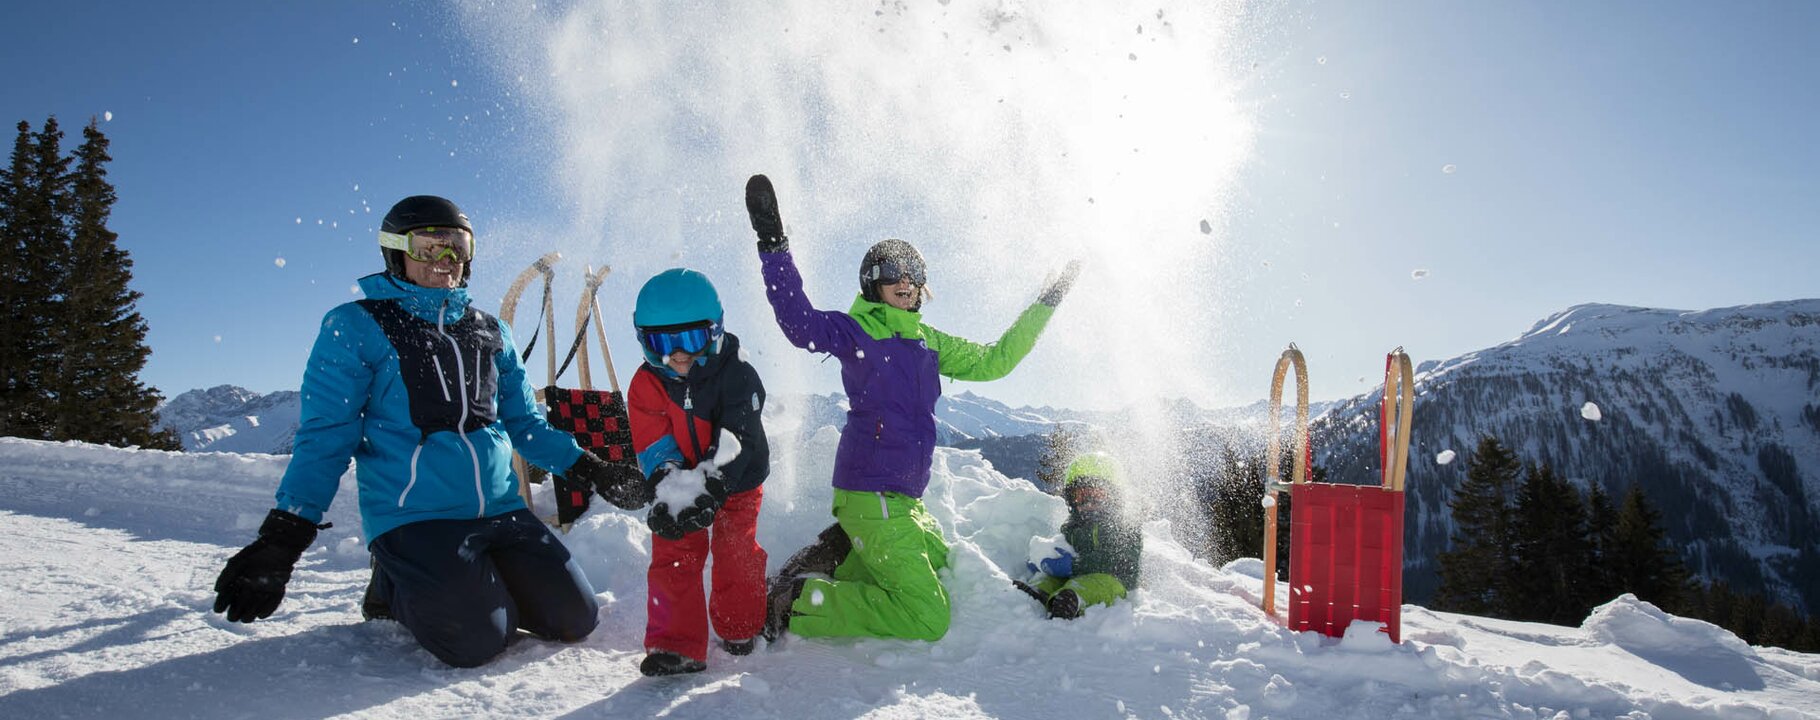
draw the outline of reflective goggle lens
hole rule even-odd
[[[661,357],[666,357],[679,350],[689,354],[698,354],[707,348],[714,338],[715,328],[712,323],[677,329],[640,330],[640,338],[646,349]]]
[[[905,267],[896,261],[887,259],[880,262],[868,268],[867,277],[867,282],[880,283],[890,285],[907,279],[912,283],[920,286],[926,284],[926,275],[923,268],[915,266]]]
[[[472,234],[465,229],[454,227],[426,227],[408,231],[403,234],[381,232],[379,237],[381,246],[402,251],[409,257],[419,262],[434,262],[445,258],[457,263],[471,262],[474,252],[474,242]]]

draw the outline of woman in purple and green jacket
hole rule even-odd
[[[950,624],[950,600],[936,573],[947,564],[948,546],[920,499],[928,483],[936,437],[934,407],[940,392],[940,376],[981,382],[1006,376],[1028,352],[1080,270],[1077,261],[1047,286],[996,343],[983,345],[940,332],[921,321],[920,308],[925,295],[926,271],[922,256],[907,242],[889,239],[871,247],[860,266],[860,293],[846,313],[815,309],[803,294],[801,277],[788,248],[771,183],[761,174],[747,183],[747,202],[758,245],[768,298],[781,329],[793,345],[839,358],[850,407],[835,458],[833,513],[837,522],[772,578],[768,594],[767,637],[773,639],[785,629],[805,637],[844,636],[889,637],[935,640],[944,636]],[[805,573],[825,573],[832,578],[802,577]]]

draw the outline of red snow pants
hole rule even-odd
[[[644,644],[647,652],[664,650],[702,661],[707,659],[710,620],[715,634],[724,639],[741,640],[756,637],[764,625],[767,554],[756,540],[756,526],[762,499],[762,486],[730,496],[716,515],[712,527],[672,540],[652,535],[652,558],[648,573],[647,631]],[[711,574],[711,597],[704,598],[703,569],[711,553],[713,560]]]

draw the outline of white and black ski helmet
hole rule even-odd
[[[473,234],[473,229],[468,218],[456,204],[446,198],[430,195],[418,195],[404,198],[396,203],[383,218],[381,230],[388,233],[405,234],[412,230],[428,227],[459,227]],[[405,277],[405,256],[403,251],[381,247],[387,273],[401,278]],[[465,286],[471,275],[471,260],[463,265],[463,273],[460,283]]]
[[[907,277],[919,287],[926,286],[927,277],[925,259],[913,245],[900,239],[887,239],[872,246],[864,256],[858,273],[862,297],[869,302],[883,302],[878,287],[881,281]]]

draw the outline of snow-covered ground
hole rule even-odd
[[[1144,585],[1129,602],[1071,622],[1043,620],[1034,603],[1010,587],[1007,573],[1021,571],[1031,536],[1053,533],[1065,513],[1060,501],[998,473],[973,452],[939,449],[927,502],[953,544],[954,627],[942,642],[789,640],[740,659],[715,650],[706,673],[658,680],[639,676],[648,533],[638,515],[597,509],[566,537],[602,597],[602,626],[586,641],[566,646],[525,638],[488,666],[463,671],[442,666],[391,622],[362,622],[356,609],[368,572],[350,487],[345,487],[327,529],[303,560],[280,609],[270,620],[239,626],[209,612],[212,580],[227,557],[250,539],[288,458],[262,455],[164,453],[6,439],[0,447],[0,717],[363,717],[396,718],[490,717],[927,718],[1212,718],[1491,717],[1820,718],[1820,656],[1751,647],[1708,623],[1674,617],[1627,596],[1601,607],[1579,628],[1499,621],[1405,607],[1403,645],[1363,631],[1341,641],[1288,632],[1257,610],[1260,563],[1246,559],[1218,569],[1192,559],[1159,521],[1147,524]],[[775,566],[828,523],[826,485],[836,432],[828,427],[777,445],[759,534]]]

